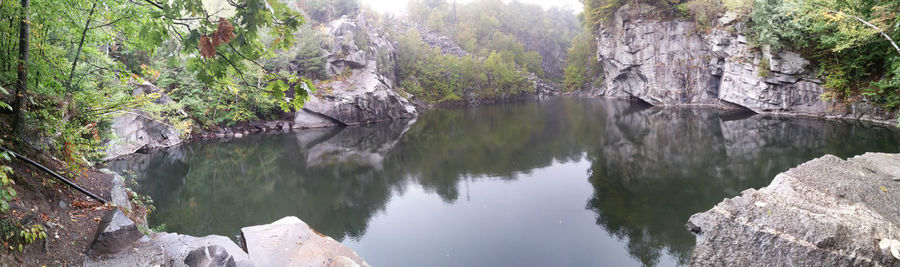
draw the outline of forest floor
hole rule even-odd
[[[38,169],[18,159],[14,159],[7,165],[13,168],[14,189],[18,195],[11,201],[9,211],[0,215],[0,240],[3,246],[0,250],[0,266],[81,266],[90,245],[94,238],[99,222],[105,211],[116,208],[109,204],[102,204],[73,189]],[[52,158],[40,156],[35,150],[23,151],[26,156],[55,171],[103,199],[110,199],[110,189],[114,175],[101,172],[93,168],[85,167],[76,175],[64,174],[69,170],[60,162]],[[17,247],[23,239],[5,237],[10,234],[17,235],[19,230],[18,224],[30,228],[34,225],[42,225],[48,238],[29,244],[24,244],[21,253]]]

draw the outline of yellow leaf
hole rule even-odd
[[[887,188],[883,186],[880,186],[880,188],[883,192],[887,192]]]

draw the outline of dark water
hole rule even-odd
[[[110,164],[113,169],[134,171],[139,182],[139,190],[153,197],[157,209],[150,217],[151,226],[165,223],[168,231],[201,236],[209,234],[236,236],[242,226],[269,223],[285,216],[297,216],[321,232],[345,243],[374,266],[583,266],[676,265],[688,262],[695,238],[683,226],[691,214],[707,210],[726,197],[736,196],[743,189],[765,187],[776,174],[825,153],[846,157],[869,151],[900,152],[900,135],[893,128],[838,121],[769,117],[704,109],[659,109],[618,101],[574,99],[554,99],[464,109],[439,109],[426,112],[414,122],[356,128],[310,130],[286,134],[250,137],[227,142],[194,143]]]

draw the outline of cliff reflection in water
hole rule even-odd
[[[645,265],[656,265],[664,253],[681,263],[687,262],[695,238],[683,227],[689,216],[747,188],[765,186],[779,172],[826,153],[845,157],[869,151],[899,152],[900,138],[894,129],[846,122],[775,118],[738,112],[703,109],[659,109],[621,101],[570,99],[553,99],[464,109],[439,109],[427,112],[411,123],[401,122],[356,128],[307,130],[294,133],[251,137],[225,142],[196,143],[110,163],[111,169],[135,171],[142,192],[152,195],[157,209],[151,216],[151,225],[166,224],[168,231],[197,235],[216,234],[235,236],[243,226],[267,223],[285,216],[296,215],[322,233],[339,239],[363,237],[370,221],[393,198],[413,184],[438,195],[448,205],[460,199],[460,184],[491,178],[513,181],[533,170],[567,162],[590,161],[590,169],[580,178],[589,181],[594,193],[585,200],[585,207],[596,214],[596,224],[621,241],[634,259]],[[583,257],[602,257],[600,253]]]

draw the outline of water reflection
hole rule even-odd
[[[413,122],[401,122],[358,128],[308,130],[289,134],[251,137],[227,142],[194,143],[109,164],[115,170],[133,170],[140,182],[140,191],[151,194],[158,209],[151,217],[151,225],[165,223],[170,231],[196,235],[216,234],[237,235],[241,226],[267,223],[288,215],[296,215],[327,236],[363,242],[372,218],[413,185],[437,195],[448,205],[454,205],[465,194],[461,186],[484,179],[515,182],[541,168],[588,162],[589,170],[574,180],[588,181],[593,190],[582,207],[595,214],[596,224],[620,241],[637,264],[656,265],[663,255],[669,255],[679,263],[686,263],[695,240],[683,226],[689,216],[747,188],[765,186],[774,175],[802,162],[827,153],[845,157],[868,151],[898,152],[900,137],[894,129],[843,122],[780,118],[705,109],[660,109],[619,101],[572,99],[554,99],[465,109],[439,109],[425,113]],[[568,255],[575,258],[609,257],[601,252]],[[528,210],[535,205],[524,201],[516,209]],[[541,214],[535,214],[519,223],[528,224]],[[497,189],[496,195],[522,193]],[[538,176],[564,175],[543,171]],[[478,231],[478,225],[469,225],[470,231]]]

